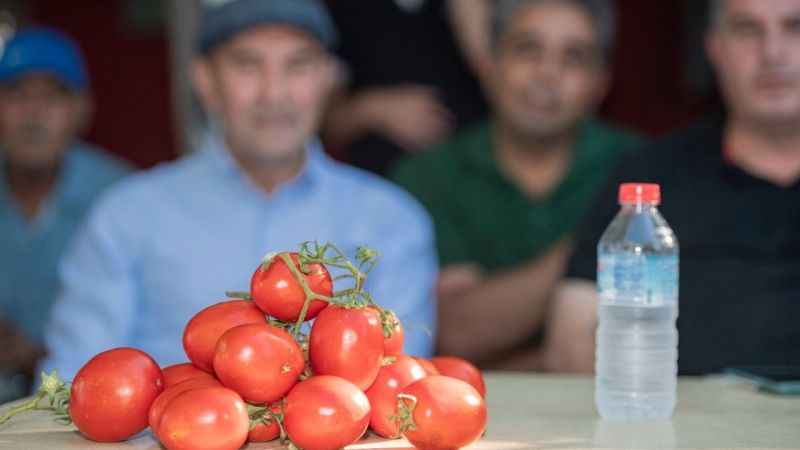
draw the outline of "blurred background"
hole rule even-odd
[[[83,0],[71,2],[56,0],[0,0],[0,30],[10,30],[13,26],[46,25],[61,29],[74,38],[85,52],[96,106],[94,119],[86,137],[88,141],[108,149],[142,169],[179,156],[196,134],[203,121],[194,104],[184,68],[190,58],[199,0]],[[600,117],[649,135],[658,136],[687,124],[717,104],[713,80],[702,53],[702,34],[706,1],[672,0],[653,2],[634,0],[617,0],[618,15],[618,43],[612,66],[614,76],[612,90],[601,110]],[[339,159],[348,160],[348,152],[334,147],[328,149]],[[442,4],[442,0],[424,0],[416,3]],[[441,26],[448,27],[447,20],[442,17]],[[331,4],[346,0],[327,0]],[[412,47],[422,42],[409,42]]]
[[[86,58],[94,113],[84,139],[116,155],[140,170],[174,159],[199,143],[205,121],[191,89],[187,73],[193,55],[200,0],[0,0],[0,49],[15,30],[36,24],[61,30],[77,42]],[[707,2],[692,0],[615,0],[618,15],[616,47],[611,64],[613,76],[610,93],[598,112],[601,118],[644,135],[659,136],[680,128],[701,116],[719,108],[719,97],[702,47]],[[446,0],[326,0],[342,36],[338,52],[352,92],[382,86],[403,87],[408,83],[436,86],[445,106],[453,111],[457,129],[482,120],[487,110],[478,81],[461,50],[447,13]],[[377,162],[357,150],[378,148],[372,136],[342,137],[329,132],[324,135],[326,150],[338,159],[382,173],[400,149],[403,139],[386,142],[395,154],[381,153]],[[4,373],[0,369],[0,402],[24,394],[30,374]],[[412,152],[429,146],[430,136],[421,137],[403,149]],[[327,123],[327,131],[352,121],[344,107],[338,115],[344,121]],[[345,92],[332,101],[332,110],[344,103]],[[401,111],[395,118],[404,119],[412,115]],[[433,131],[435,141],[443,137],[440,131]]]

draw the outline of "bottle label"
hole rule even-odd
[[[598,259],[597,278],[597,285],[600,301],[604,303],[608,302],[618,304],[622,303],[629,304],[657,306],[672,302],[677,302],[678,294],[678,255],[651,255],[631,253],[618,253],[616,254],[600,254]]]

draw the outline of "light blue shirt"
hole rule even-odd
[[[35,218],[31,221],[25,218],[17,202],[9,191],[0,156],[0,318],[10,323],[34,343],[42,345],[44,329],[50,309],[56,298],[59,288],[57,272],[58,263],[67,246],[95,200],[102,191],[128,173],[130,168],[104,152],[86,144],[76,143],[67,150],[62,164],[61,173],[52,193],[45,200]]]
[[[123,181],[105,195],[91,214],[60,268],[64,289],[54,309],[46,337],[49,356],[42,364],[43,371],[55,368],[68,380],[91,356],[114,347],[131,346],[149,353],[162,366],[188,361],[182,347],[182,334],[187,321],[202,308],[224,300],[225,290],[248,290],[251,275],[267,252],[296,250],[299,243],[310,240],[332,241],[351,257],[360,244],[380,251],[380,261],[369,277],[366,286],[380,304],[394,310],[406,326],[405,352],[425,356],[432,352],[435,311],[433,293],[437,267],[431,220],[421,206],[405,191],[376,176],[329,159],[316,142],[308,146],[306,165],[297,177],[268,194],[255,186],[242,172],[218,137],[210,136],[202,150],[173,163],[163,165]]]

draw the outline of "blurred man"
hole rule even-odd
[[[634,137],[609,127],[590,117],[605,95],[609,80],[608,57],[612,47],[613,13],[606,1],[548,0],[500,0],[494,6],[493,50],[490,77],[493,120],[458,136],[432,152],[400,164],[394,178],[422,200],[434,217],[442,273],[439,280],[439,352],[463,356],[486,366],[525,369],[542,368],[541,332],[548,309],[547,297],[562,274],[571,249],[570,236],[619,155],[637,141]]]
[[[58,289],[57,264],[67,244],[92,203],[101,191],[128,171],[125,166],[99,150],[79,141],[77,136],[85,127],[89,118],[90,104],[85,64],[76,45],[64,35],[50,29],[32,28],[18,32],[7,44],[0,60],[0,261],[0,348],[0,369],[15,371],[32,369],[36,357],[40,355],[47,316]]]
[[[561,291],[561,297],[584,308],[558,338],[563,365],[578,370],[591,371],[594,358],[596,243],[618,209],[614,202],[620,181],[647,181],[661,183],[663,195],[662,213],[676,233],[680,243],[679,346],[679,373],[690,375],[718,372],[725,367],[747,365],[800,365],[800,211],[800,0],[720,0],[712,2],[711,20],[706,39],[707,55],[715,68],[727,107],[727,117],[706,121],[690,129],[655,143],[651,149],[623,161],[596,210],[591,214],[568,273],[573,279]]]
[[[43,368],[57,368],[69,379],[88,358],[108,348],[126,345],[143,349],[164,366],[186,360],[180,340],[187,321],[202,308],[221,300],[227,290],[249,286],[250,276],[267,251],[295,250],[301,241],[332,241],[351,255],[359,244],[380,250],[382,258],[366,284],[376,300],[393,309],[408,325],[406,352],[423,355],[431,354],[431,338],[422,330],[434,328],[433,284],[437,273],[430,220],[414,199],[378,177],[332,161],[324,153],[315,135],[327,97],[335,81],[335,69],[328,49],[335,41],[335,32],[325,8],[315,0],[235,0],[226,2],[211,1],[205,6],[196,61],[193,68],[194,85],[213,123],[205,145],[189,157],[135,177],[113,189],[94,210],[62,266],[63,294],[56,306],[46,339],[50,355]]]

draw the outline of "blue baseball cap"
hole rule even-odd
[[[53,29],[38,27],[32,27],[18,31],[7,43],[0,57],[0,83],[7,83],[31,73],[44,73],[52,75],[71,89],[78,91],[84,90],[88,84],[88,78],[85,62],[77,45],[67,36]]]
[[[282,24],[295,26],[308,32],[317,38],[326,48],[332,48],[337,42],[337,32],[326,7],[317,0],[203,0],[203,11],[200,28],[198,50],[201,54],[205,54],[222,42],[226,41],[241,32],[258,25]]]

